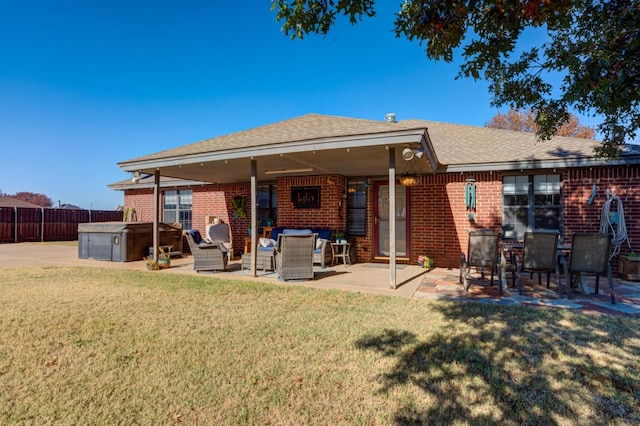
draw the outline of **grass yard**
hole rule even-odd
[[[0,277],[0,424],[367,424],[626,424],[640,423],[640,320],[634,318],[589,316],[566,311],[444,302],[301,288],[297,286],[221,280],[211,277],[81,267],[2,269]]]

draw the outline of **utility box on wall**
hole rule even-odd
[[[104,260],[118,262],[124,262],[141,260],[148,255],[148,248],[153,245],[153,222],[102,222],[100,223],[88,223],[78,224],[78,258],[85,259]],[[176,226],[160,223],[159,228],[160,233],[159,245],[164,246],[172,245],[172,251],[182,251],[182,229]]]

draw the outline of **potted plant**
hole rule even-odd
[[[425,255],[422,255],[418,256],[417,261],[418,265],[426,269],[430,269],[433,267],[434,261],[433,259]]]
[[[242,196],[235,196],[230,198],[230,203],[233,209],[233,217],[237,219],[238,218],[247,218],[246,199]]]
[[[345,237],[345,233],[342,231],[336,231],[334,234],[335,239],[337,243],[346,243]]]
[[[629,254],[625,255],[620,255],[618,258],[618,271],[623,278],[627,280],[636,281],[640,281],[640,256],[633,252],[632,250]]]
[[[148,270],[158,270],[159,268],[158,262],[157,262],[152,258],[154,257],[144,257],[143,261],[144,259],[146,266],[147,271]]]
[[[165,269],[170,268],[170,253],[164,252],[166,251],[162,248],[164,247],[159,247],[158,265],[159,269]]]

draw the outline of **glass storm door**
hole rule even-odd
[[[389,212],[389,184],[377,183],[375,189],[376,200],[375,205],[374,238],[374,252],[376,257],[390,257],[389,231],[389,225],[390,221]],[[407,213],[408,209],[407,196],[407,188],[401,185],[396,185],[395,206],[396,234],[396,256],[401,257],[407,256],[407,238],[408,220]]]

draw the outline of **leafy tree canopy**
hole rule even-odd
[[[463,60],[458,77],[484,78],[489,82],[493,106],[508,106],[520,110],[529,108],[535,116],[538,137],[549,140],[570,118],[569,108],[584,114],[604,117],[598,129],[603,136],[603,144],[596,149],[596,154],[606,158],[616,158],[620,145],[633,139],[640,126],[640,61],[640,0],[405,0],[396,15],[395,26],[396,36],[418,41],[424,46],[428,59],[452,61],[454,49],[460,48]],[[375,0],[272,0],[272,6],[285,34],[293,38],[301,38],[310,33],[327,34],[338,16],[346,16],[353,25],[363,18],[375,16]],[[525,30],[531,28],[545,30],[549,41],[527,49],[519,49],[517,43]],[[552,84],[558,76],[560,83]]]
[[[538,127],[535,121],[535,116],[530,110],[520,111],[510,109],[506,114],[498,113],[488,122],[484,125],[487,127],[501,129],[534,133],[538,132]],[[595,137],[595,130],[591,127],[580,124],[578,117],[570,113],[568,121],[558,128],[557,135],[577,138],[592,139]]]
[[[53,204],[52,200],[47,196],[43,194],[34,193],[30,192],[18,192],[12,195],[10,194],[5,194],[9,197],[41,206],[44,207],[51,207]]]

